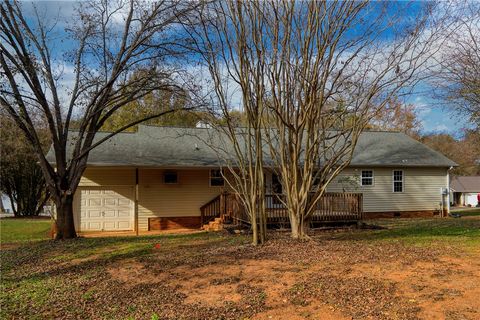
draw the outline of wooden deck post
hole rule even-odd
[[[227,213],[225,212],[226,206],[226,193],[224,192],[223,191],[220,195],[220,216],[223,220],[223,216]]]

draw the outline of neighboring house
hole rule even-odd
[[[11,214],[13,213],[12,206],[11,202],[8,196],[2,193],[0,193],[1,199],[1,205],[0,212],[3,213]]]
[[[219,134],[209,128],[180,128],[147,126],[141,125],[136,133],[120,133],[92,151],[89,156],[88,165],[75,196],[74,207],[76,227],[79,231],[118,230],[146,230],[182,227],[200,227],[200,208],[225,190],[226,186],[219,170],[223,160],[212,146],[219,144],[217,150],[226,150],[227,156],[231,156]],[[363,194],[363,209],[365,217],[403,217],[432,216],[448,208],[449,169],[457,164],[403,133],[368,131],[361,135],[350,166],[328,186],[328,192],[350,192]],[[275,174],[266,169],[266,193],[281,193],[281,187]],[[54,162],[51,150],[47,159]],[[97,138],[103,137],[107,133],[99,133]]]
[[[455,206],[470,206],[474,207],[479,204],[480,186],[480,176],[461,176],[457,177],[452,177],[450,185],[450,191],[452,194],[452,201]]]

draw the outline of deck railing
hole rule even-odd
[[[317,201],[312,215],[309,220],[313,222],[348,221],[358,221],[363,219],[362,194],[358,193],[326,193]],[[201,214],[202,224],[207,223],[217,217],[222,217],[227,220],[231,220],[237,223],[249,223],[249,218],[245,211],[238,195],[233,193],[223,193],[208,202],[200,208]],[[265,205],[267,216],[267,223],[272,224],[285,224],[289,223],[289,219],[287,210],[285,206],[285,196],[278,194],[267,194],[265,197]]]
[[[341,221],[355,221],[363,219],[362,194],[358,193],[326,193],[317,201],[312,215],[310,221],[314,222]],[[268,223],[279,223],[288,222],[288,213],[284,204],[285,202],[285,195],[271,194],[266,196],[266,203],[267,219]]]
[[[201,207],[200,206],[201,216],[201,224],[203,225],[213,220],[218,217],[220,217],[224,210],[224,208],[222,208],[222,194],[220,194],[205,204]]]

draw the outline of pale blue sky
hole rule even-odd
[[[418,114],[423,126],[423,132],[446,132],[454,135],[458,137],[462,134],[462,128],[468,126],[467,119],[451,112],[444,107],[442,107],[443,103],[434,99],[431,88],[427,82],[420,84],[413,94],[404,98],[405,102],[415,105]],[[62,60],[62,56],[66,50],[71,50],[75,44],[67,39],[64,30],[68,23],[71,19],[76,1],[49,1],[40,0],[33,2],[40,13],[40,16],[46,19],[53,19],[60,18],[53,33],[56,38],[55,44],[52,50],[57,59]],[[26,0],[23,4],[27,16],[33,14],[32,6],[32,2]]]

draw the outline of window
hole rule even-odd
[[[281,183],[279,178],[278,175],[273,173],[272,176],[272,193],[277,194],[282,194],[283,192]]]
[[[312,185],[313,189],[317,189],[319,186],[321,181],[320,176],[320,172],[318,171],[314,171],[312,177],[313,178]]]
[[[280,204],[282,203],[279,197],[283,192],[282,183],[281,185],[280,179],[278,175],[274,173],[272,173],[272,177],[271,188],[273,195],[274,193],[273,200],[273,204]]]
[[[167,184],[174,184],[178,183],[178,179],[177,172],[165,172],[164,175],[164,183]]]
[[[404,183],[403,171],[401,170],[394,170],[393,173],[393,192],[403,192],[403,181]]]
[[[210,186],[224,186],[224,179],[221,170],[210,170]]]
[[[372,186],[374,181],[374,179],[373,170],[362,170],[361,173],[361,186]]]

